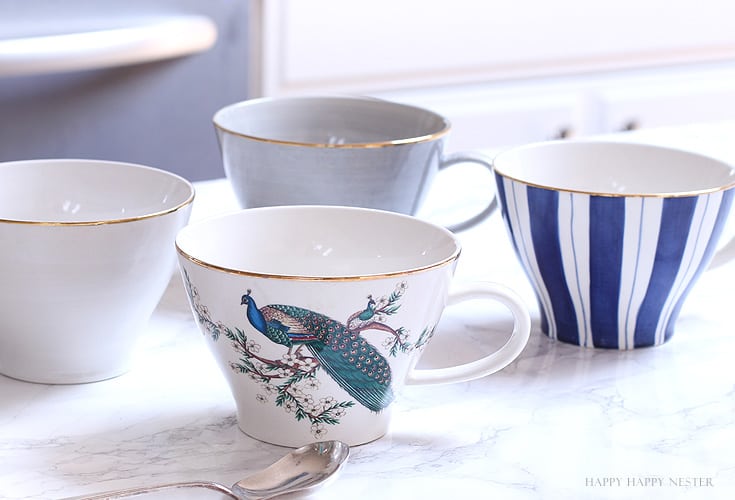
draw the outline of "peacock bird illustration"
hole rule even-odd
[[[367,308],[354,314],[343,324],[323,314],[303,308],[289,305],[270,304],[259,308],[251,295],[251,289],[241,297],[241,305],[247,306],[246,317],[251,325],[271,341],[288,348],[289,353],[305,347],[318,361],[320,365],[340,387],[361,404],[372,411],[379,412],[388,406],[394,398],[391,382],[391,371],[388,361],[359,332],[369,329],[388,331],[398,339],[399,332],[374,319],[376,302],[369,295]]]

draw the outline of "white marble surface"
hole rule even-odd
[[[353,448],[350,461],[338,479],[312,496],[321,499],[362,498],[414,499],[473,498],[523,499],[624,498],[735,498],[735,262],[704,274],[683,307],[673,339],[663,346],[628,352],[584,349],[551,341],[536,330],[519,360],[486,379],[451,386],[407,388],[399,401],[389,435],[373,443]],[[140,485],[199,479],[229,484],[275,460],[287,450],[255,441],[237,430],[232,399],[190,315],[182,287],[176,275],[152,320],[131,372],[116,379],[85,385],[53,386],[25,383],[0,376],[0,499],[54,499]],[[460,310],[448,309],[421,364],[439,367],[450,359],[469,359],[474,355],[468,339],[476,339],[474,349],[487,349],[501,342],[510,320],[504,310],[473,303]],[[461,235],[464,249],[457,272],[458,279],[486,279],[510,285],[523,295],[537,320],[536,305],[497,215],[480,226]],[[735,161],[735,122],[639,132],[624,138],[692,149]],[[194,218],[235,207],[227,185],[221,181],[199,184]],[[422,217],[439,220],[442,206],[458,179],[443,179]],[[476,193],[491,185],[488,178],[474,183]],[[213,494],[201,494],[197,498],[220,498]]]

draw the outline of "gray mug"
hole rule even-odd
[[[478,152],[444,153],[444,142],[451,128],[448,120],[437,113],[421,108],[368,97],[309,96],[305,97],[261,98],[236,103],[220,109],[213,118],[226,175],[242,208],[282,205],[338,205],[380,209],[414,215],[421,205],[437,172],[452,165],[466,162],[479,163],[491,170],[492,159]],[[466,229],[484,220],[497,206],[494,194],[490,190],[487,206],[478,214],[448,227],[454,231]]]

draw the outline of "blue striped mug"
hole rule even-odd
[[[718,160],[690,152],[644,144],[598,141],[576,140],[532,144],[501,152],[494,160],[495,177],[503,217],[517,255],[533,286],[540,307],[542,331],[553,339],[582,346],[625,350],[663,344],[672,336],[677,316],[690,289],[704,270],[735,258],[735,238],[717,250],[717,245],[731,207],[735,185],[735,169]]]

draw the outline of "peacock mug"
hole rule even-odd
[[[447,118],[426,109],[367,97],[305,96],[278,98],[260,98],[233,104],[219,110],[213,117],[226,175],[242,208],[283,205],[332,205],[366,207],[416,215],[437,172],[460,163],[477,163],[491,170],[491,159],[478,152],[444,153],[444,143],[451,129]],[[498,206],[490,189],[486,207],[473,216],[448,226],[454,231],[466,229],[484,220]],[[456,206],[464,201],[458,191]]]
[[[482,377],[505,367],[519,355],[529,338],[530,320],[526,307],[514,292],[493,283],[470,283],[450,291],[450,284],[461,246],[449,230],[406,215],[363,208],[320,206],[286,206],[248,209],[195,223],[181,230],[176,241],[181,271],[193,314],[235,398],[239,428],[256,439],[285,446],[299,446],[316,439],[336,439],[355,445],[375,440],[387,432],[394,400],[405,384],[430,384],[459,382]],[[514,328],[507,342],[497,351],[473,362],[440,369],[415,369],[419,355],[431,339],[445,305],[477,298],[496,300],[508,307],[514,318]]]
[[[502,213],[518,256],[534,287],[541,310],[542,330],[551,338],[583,346],[625,350],[662,344],[672,337],[678,314],[687,295],[704,269],[735,259],[735,237],[715,252],[735,195],[735,168],[718,160],[680,150],[643,144],[581,141],[553,141],[519,147],[499,154],[495,159],[495,171]]]

